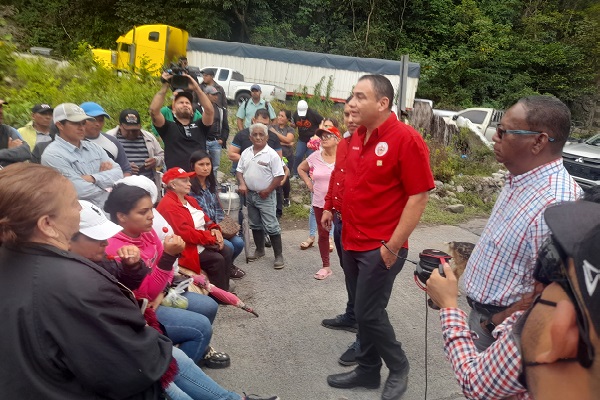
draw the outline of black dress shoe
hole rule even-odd
[[[407,365],[403,370],[396,372],[390,371],[389,375],[386,381],[383,391],[381,399],[384,400],[396,400],[400,399],[407,389],[408,381],[409,366]]]
[[[361,373],[354,370],[349,372],[331,375],[327,376],[327,381],[330,386],[337,388],[346,388],[363,387],[371,389],[379,388],[380,384],[380,374],[371,374]]]

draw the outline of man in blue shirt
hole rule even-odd
[[[60,134],[48,146],[42,154],[41,163],[56,169],[73,183],[77,191],[79,199],[90,201],[102,209],[108,196],[106,189],[112,188],[115,181],[123,178],[123,174],[119,165],[110,159],[105,151],[99,146],[85,139],[84,123],[91,119],[78,105],[70,103],[62,103],[53,110],[53,118]]]
[[[251,98],[239,106],[238,111],[236,115],[237,119],[237,126],[239,131],[250,126],[257,110],[262,109],[266,109],[269,114],[269,119],[271,122],[276,118],[276,114],[272,106],[265,100],[261,98],[262,91],[260,85],[256,84],[251,86]]]

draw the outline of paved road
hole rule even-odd
[[[354,339],[353,333],[327,329],[321,326],[321,320],[341,313],[345,309],[346,295],[342,272],[334,252],[332,258],[333,275],[324,281],[316,281],[312,276],[320,268],[320,257],[316,247],[302,251],[298,244],[307,237],[306,231],[297,229],[283,232],[285,268],[277,271],[272,268],[273,256],[269,248],[266,257],[255,263],[245,264],[243,260],[235,263],[247,272],[246,278],[237,282],[236,293],[259,313],[259,319],[235,307],[221,307],[215,325],[213,344],[218,350],[228,352],[232,359],[231,368],[205,371],[225,388],[241,393],[276,394],[284,400],[365,400],[380,399],[381,390],[355,389],[351,390],[335,389],[328,386],[325,379],[328,374],[348,371],[350,367],[341,367],[336,360]],[[397,277],[388,312],[398,338],[402,342],[411,364],[408,390],[402,399],[409,400],[425,399],[446,400],[464,398],[443,353],[438,312],[429,309],[426,336],[425,295],[413,282],[414,265],[406,263],[404,269]],[[451,240],[476,242],[484,221],[478,220],[460,227],[452,226],[418,227],[411,237],[409,259],[418,260],[418,252],[426,248],[446,249],[444,243]],[[468,309],[463,295],[460,300],[462,309]],[[382,371],[382,383],[387,376],[385,367]],[[425,341],[428,346],[427,363],[425,359]]]

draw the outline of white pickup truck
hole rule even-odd
[[[239,72],[233,69],[221,67],[205,67],[200,71],[211,70],[215,71],[214,80],[224,88],[228,101],[233,102],[238,106],[251,97],[251,91],[250,89],[253,84],[257,84],[261,86],[262,98],[268,101],[279,100],[283,102],[286,100],[286,92],[284,88],[278,86],[256,82],[246,82],[243,75]],[[199,74],[200,81],[202,74]]]
[[[456,125],[460,127],[466,126],[480,136],[485,143],[492,144],[492,138],[496,131],[496,128],[504,113],[503,111],[498,110],[491,108],[470,108],[459,111],[451,117],[443,117],[447,124]]]

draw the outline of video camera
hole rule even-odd
[[[187,74],[187,69],[180,66],[172,62],[165,71],[171,75],[173,75],[169,81],[172,90],[183,89],[188,89],[189,80],[185,74]]]

